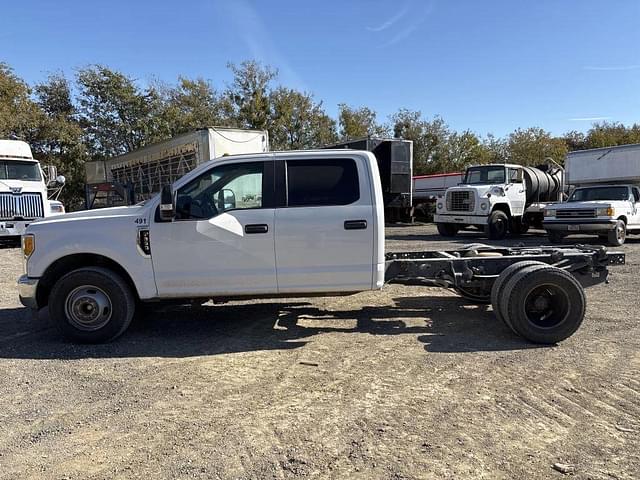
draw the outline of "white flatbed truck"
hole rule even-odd
[[[533,342],[556,343],[575,333],[583,320],[586,302],[583,287],[607,280],[608,266],[624,263],[625,255],[602,248],[554,247],[495,248],[477,245],[453,251],[385,252],[383,197],[376,159],[371,152],[350,150],[318,150],[256,154],[227,157],[201,165],[148,201],[134,206],[71,213],[31,224],[22,240],[26,272],[18,281],[21,303],[35,310],[46,307],[63,333],[79,342],[102,342],[112,340],[127,330],[138,306],[146,303],[289,297],[344,295],[383,288],[385,282],[449,287],[472,301],[492,303],[495,312],[515,333]]]

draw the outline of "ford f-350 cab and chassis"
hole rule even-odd
[[[98,342],[111,340],[126,330],[138,305],[145,302],[348,294],[382,288],[385,282],[451,287],[470,300],[493,304],[496,314],[516,333],[534,342],[553,343],[570,336],[583,321],[585,304],[583,287],[606,280],[608,265],[624,263],[624,254],[589,248],[530,247],[526,248],[495,248],[478,245],[456,251],[385,253],[382,192],[375,157],[366,151],[324,150],[257,154],[228,157],[203,164],[147,202],[134,206],[72,213],[31,224],[23,239],[26,273],[18,280],[21,303],[36,310],[48,305],[50,315],[64,333],[77,341]]]

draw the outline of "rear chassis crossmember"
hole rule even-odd
[[[567,271],[574,275],[584,288],[607,281],[609,266],[625,264],[625,254],[621,252],[609,252],[605,247],[576,245],[571,247],[540,246],[532,247],[496,247],[479,244],[457,250],[410,252],[391,252],[386,254],[385,282],[399,284],[431,286],[489,292],[500,273],[514,263],[526,261],[539,261]]]

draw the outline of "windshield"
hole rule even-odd
[[[13,180],[36,181],[41,181],[41,176],[39,166],[37,162],[27,162],[4,160],[0,160],[0,180]]]
[[[573,202],[591,201],[608,200],[612,201],[617,200],[629,200],[629,192],[627,186],[616,186],[614,187],[602,187],[582,188],[576,189],[570,197],[568,201]]]
[[[464,181],[465,184],[500,184],[505,183],[505,167],[501,166],[484,166],[482,167],[474,167],[467,170]]]

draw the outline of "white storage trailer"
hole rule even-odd
[[[89,162],[86,165],[85,201],[87,209],[132,204],[149,198],[160,191],[163,186],[173,182],[199,165],[209,160],[229,155],[269,152],[268,132],[260,130],[249,130],[215,127],[207,127],[162,141],[105,161]]]
[[[571,186],[605,183],[619,183],[640,184],[640,144],[634,144],[570,152],[565,159],[566,183]]]

